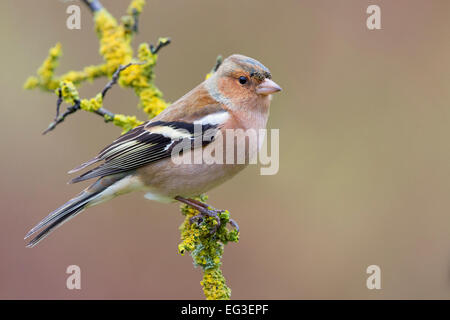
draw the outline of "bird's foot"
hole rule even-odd
[[[218,210],[202,208],[203,209],[198,209],[200,213],[199,215],[194,216],[190,218],[190,222],[191,224],[196,222],[198,226],[206,217],[211,217],[215,218],[216,222],[217,222],[212,229],[210,233],[214,234],[220,226],[221,225],[221,221],[219,215],[222,211],[223,210]]]
[[[201,213],[190,218],[190,224],[196,222],[198,226],[207,217],[212,217],[216,219],[216,224],[211,231],[211,234],[215,233],[221,224],[220,214],[226,211],[224,210],[220,210],[210,206],[209,205],[194,199],[187,199],[180,197],[176,197],[175,199],[192,207]],[[233,219],[229,219],[229,223],[239,232],[239,227],[237,223]]]
[[[235,229],[239,234],[239,226],[235,220],[230,218],[229,221],[230,225],[235,228]]]

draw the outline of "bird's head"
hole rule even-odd
[[[268,100],[270,95],[283,89],[273,81],[269,69],[255,59],[237,54],[235,54],[225,59],[213,76],[207,80],[207,87],[217,101],[230,105],[239,106],[244,104],[253,102],[257,99]]]

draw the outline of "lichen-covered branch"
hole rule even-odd
[[[134,117],[122,117],[121,115],[117,115],[102,107],[104,98],[107,93],[117,81],[121,72],[134,64],[130,63],[124,66],[120,66],[113,75],[111,80],[107,84],[103,90],[93,98],[80,100],[78,92],[72,82],[68,82],[62,81],[59,88],[56,91],[58,95],[56,113],[55,119],[54,120],[43,133],[44,134],[54,129],[59,124],[64,121],[67,116],[79,110],[83,110],[97,114],[103,117],[106,122],[115,121],[117,125],[123,128],[125,132],[144,122],[138,120]],[[61,116],[60,114],[60,107],[63,101],[71,105]],[[121,120],[121,124],[117,122]]]
[[[77,88],[87,81],[91,82],[95,79],[102,77],[112,78],[115,72],[122,66],[134,63],[121,74],[117,81],[123,87],[131,87],[139,98],[139,106],[150,118],[161,112],[168,104],[163,100],[161,91],[153,84],[154,78],[153,69],[156,65],[159,49],[170,43],[170,38],[160,38],[156,46],[145,43],[140,44],[138,48],[137,57],[133,56],[131,41],[137,28],[137,23],[136,19],[142,11],[145,1],[141,0],[131,1],[126,14],[122,19],[120,24],[97,0],[86,0],[85,2],[94,14],[95,29],[99,38],[100,47],[99,52],[104,61],[102,64],[88,66],[79,71],[70,71],[60,76],[54,75],[62,53],[62,47],[59,42],[49,50],[49,54],[39,69],[36,75],[28,78],[24,85],[25,89],[33,89],[38,88],[45,91],[55,91],[59,95],[59,89],[66,87]],[[81,107],[75,109],[71,103],[65,116],[80,109],[103,115],[106,121],[111,121],[125,130],[129,130],[140,123],[135,118],[109,112],[102,106],[102,102],[98,96],[80,101]],[[61,123],[64,119],[61,114],[61,119],[53,121]],[[53,122],[49,127],[55,128]]]
[[[50,49],[48,55],[34,76],[29,77],[24,84],[24,89],[40,89],[47,92],[55,92],[57,96],[56,111],[56,116],[44,133],[52,131],[70,115],[80,110],[90,112],[101,116],[105,122],[111,122],[122,129],[124,133],[144,122],[133,116],[113,113],[104,107],[103,102],[107,93],[116,83],[125,88],[132,88],[139,99],[139,107],[151,118],[158,114],[167,107],[161,92],[154,84],[154,70],[160,49],[169,44],[171,39],[165,38],[160,38],[155,46],[144,43],[140,44],[135,57],[131,44],[131,40],[138,29],[138,19],[146,0],[132,0],[128,8],[127,13],[122,19],[120,23],[106,10],[98,0],[82,0],[93,13],[95,26],[100,45],[99,53],[104,62],[86,67],[79,71],[71,71],[59,76],[55,74],[60,59],[62,55],[62,45],[58,43]],[[231,291],[226,285],[221,269],[221,261],[225,243],[238,241],[239,230],[228,231],[226,227],[228,222],[232,222],[228,210],[219,214],[221,225],[217,227],[218,221],[212,218],[205,218],[198,223],[190,223],[191,218],[200,214],[196,209],[183,204],[181,210],[186,219],[180,227],[182,241],[177,248],[182,255],[186,252],[190,253],[196,266],[201,266],[203,273],[203,279],[201,283],[206,299],[229,299]],[[110,79],[102,91],[91,98],[80,98],[77,88],[86,82],[90,82],[101,77],[106,77]],[[215,65],[207,77],[214,73],[221,64],[222,59],[219,55]],[[61,107],[63,103],[68,105],[65,111],[61,113]],[[206,201],[206,195],[198,197],[198,201]],[[216,232],[210,232],[217,228]]]
[[[203,288],[204,293],[207,299],[214,300],[219,300],[230,299],[231,289],[226,286],[225,279],[220,268],[225,243],[231,242],[238,242],[239,236],[239,231],[235,229],[229,231],[226,227],[231,220],[229,212],[225,211],[219,214],[220,221],[220,225],[212,235],[210,231],[217,227],[217,220],[212,217],[206,217],[199,223],[191,223],[191,219],[200,213],[191,207],[183,204],[180,209],[185,216],[185,220],[180,227],[182,241],[178,247],[179,253],[183,255],[187,252],[191,254],[195,266],[201,266],[203,273],[203,280],[200,282]],[[204,203],[207,199],[207,196],[203,195],[196,199]]]

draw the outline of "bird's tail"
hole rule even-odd
[[[35,246],[57,228],[81,212],[86,208],[107,200],[114,196],[115,192],[108,192],[108,188],[113,187],[113,185],[125,177],[124,173],[101,178],[87,188],[74,198],[70,200],[60,207],[52,212],[34,227],[26,234],[25,239],[30,237],[41,229],[43,230],[33,238],[26,246],[31,248]]]

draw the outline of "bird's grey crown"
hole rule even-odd
[[[260,80],[268,79],[272,78],[271,74],[268,68],[258,61],[252,58],[242,55],[238,54],[234,54],[224,60],[223,65],[230,63],[234,64],[238,66],[249,73],[251,77],[254,77]]]

